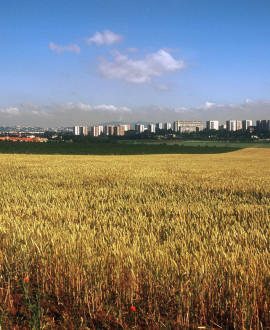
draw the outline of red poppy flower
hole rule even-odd
[[[130,311],[136,311],[136,308],[133,306],[131,306],[130,309]]]
[[[25,277],[24,280],[25,282],[29,282],[29,277]]]

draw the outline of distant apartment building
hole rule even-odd
[[[130,124],[124,124],[125,130],[125,131],[129,131],[130,129]]]
[[[145,129],[145,126],[142,124],[136,124],[135,127],[135,131],[139,133],[143,133]]]
[[[256,123],[256,127],[261,130],[265,130],[269,131],[270,129],[270,120],[257,120]]]
[[[118,125],[114,127],[114,135],[119,136],[124,136],[125,134],[125,125]]]
[[[91,136],[95,137],[99,136],[99,130],[98,126],[93,126],[90,128],[90,132]]]
[[[73,129],[73,134],[77,136],[82,135],[88,135],[88,127],[86,126],[74,126]]]
[[[242,120],[242,129],[246,131],[247,129],[248,131],[248,128],[252,126],[252,120]]]
[[[206,128],[209,130],[219,130],[219,121],[215,120],[210,120],[212,121],[206,121]]]
[[[74,126],[73,129],[73,134],[78,136],[79,134],[80,136],[80,126]]]
[[[257,128],[262,130],[266,130],[267,121],[265,120],[257,120],[256,122],[256,126]]]
[[[170,130],[172,127],[171,123],[164,123],[164,129],[166,130]]]
[[[238,120],[230,120],[226,121],[227,132],[228,131],[233,131],[242,130],[242,121]]]
[[[91,134],[93,137],[97,137],[103,133],[103,126],[94,126],[92,127],[91,128]]]
[[[236,131],[237,129],[237,121],[235,120],[228,120],[227,122],[226,120],[226,125],[227,131]]]
[[[87,136],[88,134],[88,127],[86,126],[80,126],[80,135]]]
[[[155,133],[155,128],[156,128],[155,124],[149,124],[148,127],[148,132],[151,133]]]
[[[242,130],[242,121],[238,120],[236,122],[236,129],[238,130]]]
[[[156,129],[162,130],[163,128],[163,123],[156,123]]]
[[[104,131],[105,135],[110,136],[114,135],[114,126],[112,125],[106,125]]]
[[[175,132],[185,133],[196,132],[203,130],[203,122],[201,121],[174,121],[173,128]]]

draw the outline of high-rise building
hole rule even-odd
[[[219,130],[219,121],[215,120],[210,120],[212,121],[206,121],[206,128],[209,130]]]
[[[88,127],[86,126],[80,126],[80,135],[87,136],[88,134]]]
[[[155,127],[156,129],[155,124],[149,124],[148,127],[148,132],[151,133],[155,133]]]
[[[269,120],[257,120],[256,123],[256,127],[261,130],[270,130],[270,125]]]
[[[242,121],[238,120],[236,122],[236,129],[238,130],[242,130]]]
[[[248,128],[252,126],[252,120],[242,120],[242,129],[244,130],[248,130]]]
[[[125,134],[125,125],[118,125],[114,127],[114,135],[119,136],[124,136]]]
[[[182,133],[186,132],[188,133],[193,132],[197,132],[203,130],[203,122],[201,121],[174,121],[173,127],[174,131]]]
[[[172,123],[164,123],[164,129],[166,130],[170,130],[172,125],[170,124]]]
[[[162,130],[163,128],[163,123],[156,123],[156,129]]]
[[[236,131],[237,129],[237,121],[235,120],[230,120],[226,121],[227,132],[228,131]]]
[[[76,135],[80,135],[80,126],[74,126],[73,129],[73,134]]]
[[[104,126],[98,126],[99,128],[99,135],[102,134],[103,134],[104,130]]]
[[[106,125],[105,128],[105,135],[110,136],[114,135],[114,126],[112,125]]]
[[[88,135],[88,127],[86,126],[74,126],[73,129],[73,134],[78,136],[79,135]]]
[[[145,129],[145,126],[142,124],[136,124],[135,127],[136,132],[141,133],[143,133]]]
[[[99,131],[98,126],[92,126],[90,130],[92,136],[95,137],[99,136]]]
[[[102,134],[103,132],[103,126],[95,126],[91,127],[91,134],[92,136],[96,137]]]

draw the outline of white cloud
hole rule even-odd
[[[16,107],[12,108],[0,109],[0,113],[10,115],[16,115],[20,114],[20,110]]]
[[[100,104],[102,105],[97,105],[93,107],[93,110],[102,111],[112,111],[114,112],[118,110],[117,107],[113,106],[114,105],[110,105]]]
[[[87,111],[92,111],[93,109],[93,107],[89,104],[79,103],[75,103],[69,102],[64,104],[58,105],[56,104],[50,107],[51,110],[58,110],[61,112],[72,110],[77,110],[86,112]]]
[[[216,103],[208,102],[209,101],[205,102],[205,103],[202,107],[202,108],[209,109],[217,106],[217,104]]]
[[[51,115],[51,114],[45,111],[42,111],[35,110],[31,111],[31,113],[32,114],[39,117],[44,116],[42,117],[47,117]]]
[[[47,111],[55,111],[62,112],[66,111],[83,112],[100,112],[104,111],[111,112],[131,112],[130,108],[124,107],[117,107],[113,105],[99,104],[101,105],[94,105],[82,103],[75,103],[70,102],[63,104],[59,105],[55,104],[51,106],[47,107]]]
[[[133,110],[124,106],[117,106],[110,104],[100,104],[94,105],[87,103],[78,103],[69,102],[60,104],[55,103],[47,105],[38,105],[31,103],[21,103],[18,107],[0,108],[0,112],[2,125],[21,125],[30,126],[32,125],[44,127],[67,126],[72,126],[79,122],[82,125],[86,125],[90,126],[99,123],[119,120],[119,118],[125,117],[126,119],[132,115]]]
[[[0,112],[2,125],[24,125],[28,126],[33,125],[46,127],[65,126],[72,126],[76,124],[91,126],[95,124],[121,120],[131,123],[139,120],[149,122],[172,122],[175,120],[202,120],[202,121],[215,119],[224,123],[226,120],[233,119],[241,120],[246,119],[256,120],[259,119],[270,119],[270,101],[266,100],[256,100],[248,103],[244,101],[240,104],[231,104],[227,103],[221,104],[210,102],[206,102],[204,106],[192,107],[168,107],[153,105],[130,108],[123,106],[122,107],[111,104],[100,104],[94,105],[87,103],[80,102],[76,103],[71,102],[59,104],[41,105],[37,105],[30,103],[23,103],[18,106],[4,108],[0,108]]]
[[[55,104],[43,106],[39,106],[31,103],[22,103],[17,107],[10,108],[0,109],[0,114],[12,115],[14,116],[19,114],[40,116],[44,116],[58,114],[58,115],[65,112],[74,113],[74,114],[79,113],[93,112],[97,113],[106,112],[114,113],[118,112],[132,112],[131,108],[125,107],[119,107],[112,105],[101,104],[99,105],[93,105],[85,103],[76,103],[69,102],[62,104]]]
[[[189,109],[185,107],[177,107],[179,108],[175,108],[174,111],[178,113],[185,113],[189,111]]]
[[[160,76],[169,72],[174,72],[178,70],[182,69],[186,67],[186,63],[182,60],[177,60],[173,58],[169,52],[163,49],[161,49],[155,53],[149,54],[143,59],[139,59],[129,58],[128,55],[122,54],[117,51],[111,53],[114,57],[114,62],[109,62],[103,58],[100,59],[99,67],[99,71],[101,75],[109,79],[113,79],[115,78],[124,80],[128,82],[138,84],[147,83],[151,81],[152,77],[156,76]]]
[[[219,104],[212,102],[206,101],[205,104],[194,109],[203,110],[212,110],[216,109],[233,107],[235,106],[230,104],[223,105],[225,104]]]
[[[96,32],[96,33],[93,37],[85,39],[86,43],[90,45],[93,43],[97,44],[98,46],[102,45],[106,45],[109,46],[113,44],[118,43],[122,40],[122,36],[120,35],[118,35],[108,30],[106,30],[102,35],[100,32]]]
[[[80,53],[80,48],[77,44],[73,44],[68,46],[57,45],[52,42],[50,42],[49,47],[51,50],[56,51],[57,54],[62,54],[60,53],[68,51],[71,52]]]
[[[101,111],[118,112],[131,112],[131,110],[129,108],[125,107],[119,107],[119,108],[113,105],[108,105],[103,104],[99,105],[93,106],[93,110],[96,111]]]

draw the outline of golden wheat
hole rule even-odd
[[[250,328],[259,329],[270,326],[270,255],[269,246],[270,228],[269,224],[270,204],[270,150],[248,149],[232,153],[213,155],[90,156],[66,156],[0,155],[0,210],[0,287],[0,324],[12,326],[17,322],[26,325],[33,324],[35,315],[27,310],[31,302],[39,316],[36,322],[46,328],[62,324],[81,328],[116,325],[125,328],[166,327],[225,326],[238,329]],[[136,311],[131,316],[130,306],[136,306]],[[24,283],[24,277],[29,277],[29,283]]]

